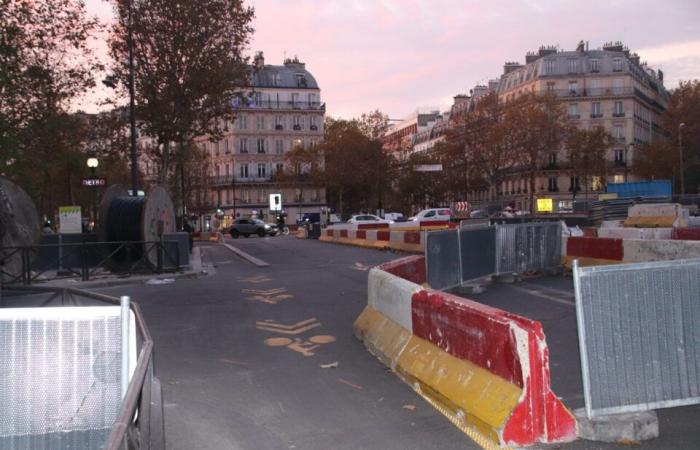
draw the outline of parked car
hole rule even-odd
[[[432,208],[430,209],[426,209],[420,212],[416,215],[408,219],[409,221],[420,222],[418,223],[427,222],[448,222],[451,218],[451,212],[449,208]]]
[[[230,235],[234,238],[238,238],[240,236],[248,237],[253,234],[263,237],[269,235],[273,236],[278,234],[278,227],[274,224],[269,224],[257,219],[237,219],[231,227],[229,231]]]
[[[489,218],[489,215],[487,210],[483,209],[478,209],[480,210],[475,210],[470,212],[470,218],[475,219]]]
[[[346,223],[353,224],[387,224],[392,223],[392,221],[386,220],[374,215],[368,214],[362,214],[358,215],[353,215]]]
[[[384,213],[384,219],[387,220],[398,222],[399,221],[404,221],[406,220],[403,215],[402,213],[394,212]]]

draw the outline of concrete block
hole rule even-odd
[[[657,216],[672,216],[677,218],[683,215],[682,209],[680,204],[666,203],[658,203],[654,204],[639,204],[631,206],[628,210],[628,217],[632,218],[634,217]]]
[[[608,415],[592,418],[586,416],[585,410],[580,409],[573,411],[578,423],[580,438],[593,441],[617,443],[632,443],[657,438],[659,435],[659,428],[657,415],[655,411],[647,411],[631,413]]]

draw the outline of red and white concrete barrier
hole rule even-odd
[[[325,229],[320,238],[321,241],[361,246],[375,248],[387,248],[410,252],[422,253],[424,248],[424,232],[418,231],[398,231],[387,228],[369,229],[355,229],[348,227],[336,228],[335,226]]]
[[[355,333],[380,360],[390,367],[419,393],[477,442],[485,446],[520,446],[574,440],[578,432],[574,417],[551,391],[547,345],[540,323],[459,297],[421,287],[425,280],[424,257],[412,256],[370,270],[368,305],[355,323]]]
[[[565,237],[563,241],[563,263],[570,268],[574,259],[578,259],[580,264],[584,266],[589,265],[616,264],[667,260],[700,258],[700,241],[684,240],[658,240],[636,239],[599,238],[589,237]]]

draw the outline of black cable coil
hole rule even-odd
[[[106,237],[108,241],[144,241],[142,225],[142,219],[146,197],[115,197],[110,203],[106,219]]]

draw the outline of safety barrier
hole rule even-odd
[[[540,323],[449,294],[420,287],[425,281],[424,257],[412,256],[370,270],[368,305],[354,324],[355,333],[375,355],[460,428],[485,447],[509,445],[520,446],[574,440],[578,432],[574,417],[551,391],[546,340]]]
[[[700,304],[697,300],[700,289],[700,259],[590,267],[581,267],[575,262],[573,270],[586,411],[589,417],[700,403],[700,328],[697,321],[700,316]]]
[[[677,240],[700,240],[700,228],[674,228],[672,234],[672,239]]]
[[[561,224],[557,222],[541,222],[539,223],[529,223],[496,225],[496,273],[500,274],[509,273],[521,273],[532,270],[556,267],[560,265],[561,241]]]
[[[391,249],[409,252],[419,253],[423,253],[424,232],[416,231],[396,231],[385,228],[373,229],[354,229],[347,227],[341,228],[328,228],[322,232],[319,240],[329,242],[381,249]]]
[[[645,262],[684,259],[700,258],[700,241],[686,240],[657,240],[635,239],[594,238],[588,237],[568,237],[563,239],[563,262],[567,267],[571,267],[574,260],[578,260],[580,266],[618,264],[636,262]]]

